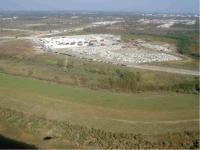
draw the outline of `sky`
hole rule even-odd
[[[140,11],[159,12],[163,12],[184,13],[199,13],[199,0],[0,0],[0,10],[76,10],[97,11]]]

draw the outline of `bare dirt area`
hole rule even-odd
[[[21,36],[28,36],[29,34],[23,31],[19,31],[7,30],[3,30],[1,31],[0,32],[0,37],[14,36],[16,37]]]

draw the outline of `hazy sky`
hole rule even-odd
[[[0,10],[94,10],[99,11],[97,10],[110,11],[145,11],[164,12],[173,12],[198,13],[199,11],[199,0],[0,0]]]

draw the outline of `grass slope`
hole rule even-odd
[[[198,95],[186,94],[182,94],[167,92],[156,93],[152,92],[147,92],[139,94],[134,94],[114,93],[106,91],[95,91],[84,88],[81,88],[72,86],[68,86],[42,81],[8,75],[4,74],[0,74],[0,103],[1,107],[8,108],[18,111],[44,117],[50,119],[61,121],[68,121],[73,124],[78,124],[84,126],[103,129],[108,131],[150,134],[157,134],[172,131],[194,130],[198,130],[198,122],[195,121],[181,122],[174,120],[187,120],[198,119]],[[171,120],[176,122],[159,122],[162,121],[171,121]]]

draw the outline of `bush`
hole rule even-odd
[[[195,90],[198,92],[200,92],[200,91],[199,78],[197,76],[195,79]]]
[[[68,64],[65,64],[67,68],[74,68],[74,62],[71,58],[71,60],[67,60],[67,63],[66,61],[64,62]]]
[[[135,91],[136,90],[141,79],[141,77],[140,73],[136,72],[138,73],[131,72],[126,70],[116,70],[116,72],[118,79],[118,83],[120,86],[120,88],[127,90]]]
[[[59,59],[57,60],[57,64],[59,67],[63,67],[64,65],[64,59]]]

